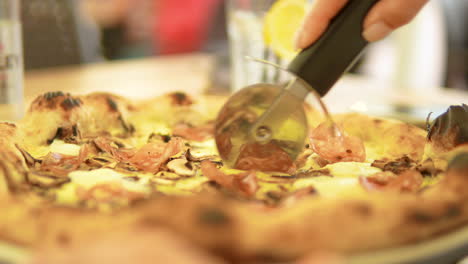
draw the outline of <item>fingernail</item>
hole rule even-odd
[[[363,33],[363,37],[368,41],[370,42],[374,42],[380,40],[384,38],[392,32],[392,30],[389,26],[382,22],[378,22],[369,26],[365,29]]]

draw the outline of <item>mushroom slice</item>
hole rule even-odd
[[[188,161],[185,159],[174,159],[167,163],[167,167],[169,171],[176,173],[177,175],[184,176],[191,176],[195,175],[196,170],[192,164],[192,163]]]
[[[186,153],[186,156],[187,160],[196,162],[200,162],[205,160],[216,161],[221,161],[221,159],[216,155],[211,155],[204,153],[201,151],[199,151],[188,149]]]
[[[71,180],[67,177],[57,177],[53,175],[42,173],[35,171],[30,171],[28,174],[28,180],[31,185],[34,185],[43,188],[49,188],[58,187],[65,183],[69,182]]]
[[[34,158],[32,155],[22,148],[16,144],[16,147],[20,152],[24,158],[27,165],[30,167],[34,166],[39,160]]]

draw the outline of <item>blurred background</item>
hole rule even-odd
[[[220,85],[227,85],[229,61],[229,50],[226,29],[226,0],[28,0],[23,2],[22,11],[25,70],[30,70],[69,65],[85,64],[97,62],[198,52],[215,53]],[[385,40],[372,45],[352,72],[357,74],[388,82],[399,87],[424,90],[434,87],[450,87],[451,89],[468,90],[468,0],[432,0],[414,22]]]

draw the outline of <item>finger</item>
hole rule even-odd
[[[408,23],[412,20],[428,1],[429,0],[381,0],[372,8],[365,20],[364,25],[363,37],[370,42],[378,41],[384,38],[394,30]]]
[[[301,27],[296,36],[295,44],[296,48],[301,49],[308,47],[312,44],[324,33],[330,22],[335,16],[343,7],[349,0],[315,0],[311,9],[307,15]]]

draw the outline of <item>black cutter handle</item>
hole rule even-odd
[[[369,11],[379,0],[350,0],[346,5],[331,22],[328,28],[318,41],[309,47],[301,51],[293,60],[288,67],[288,70],[296,74],[304,80],[323,97],[342,75],[353,65],[368,43],[362,36],[363,26],[364,19]]]

